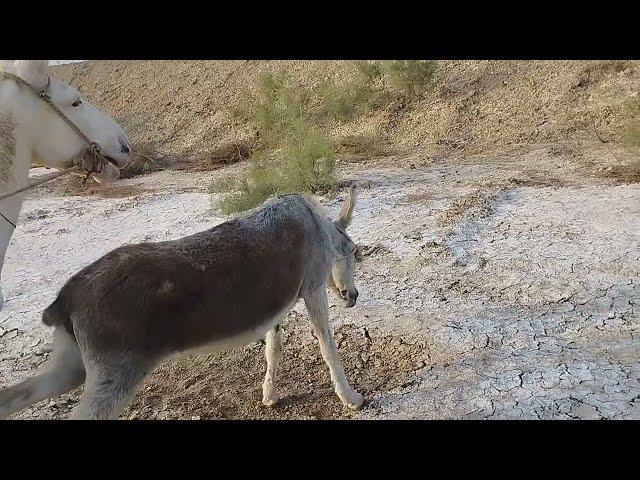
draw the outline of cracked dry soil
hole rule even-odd
[[[512,163],[478,159],[469,162],[427,163],[411,160],[419,168],[393,168],[351,164],[343,174],[360,185],[359,201],[350,232],[362,251],[356,278],[361,297],[353,310],[331,305],[331,321],[348,378],[367,397],[368,406],[356,414],[343,409],[334,393],[301,303],[284,321],[285,343],[279,386],[283,399],[275,408],[261,406],[261,384],[265,367],[262,343],[225,353],[185,357],[162,365],[149,378],[122,418],[163,419],[217,418],[514,419],[640,419],[640,318],[640,186],[573,174],[538,178]],[[205,191],[215,173],[162,172],[122,182],[122,194],[61,197],[54,186],[32,192],[9,248],[3,286],[7,300],[0,318],[0,387],[33,374],[47,356],[52,333],[40,323],[40,315],[68,276],[121,243],[174,238],[204,229],[224,220],[211,210],[211,195]],[[81,390],[30,407],[13,418],[65,418],[78,400]],[[336,212],[342,195],[325,202]]]

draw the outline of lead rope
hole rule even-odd
[[[99,157],[100,151],[100,147],[97,143],[90,140],[79,127],[72,122],[52,101],[51,97],[46,93],[50,85],[50,77],[48,77],[48,81],[46,87],[42,90],[38,90],[31,84],[20,77],[10,73],[4,72],[0,72],[0,76],[11,79],[31,90],[34,94],[47,103],[88,145],[90,149],[95,151]]]
[[[44,178],[39,179],[33,182],[26,186],[16,190],[9,193],[0,195],[0,201],[30,189],[49,182],[55,179],[68,174],[76,170],[78,170],[82,167],[75,165],[65,169],[48,175]],[[0,211],[0,216],[7,222],[15,229],[17,225],[9,219]],[[86,181],[86,178],[82,181]]]
[[[14,223],[10,220],[1,212],[0,211],[0,216],[14,228],[14,229],[17,228],[15,223]]]

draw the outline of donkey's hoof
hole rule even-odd
[[[270,407],[274,406],[279,400],[280,398],[278,394],[272,394],[271,396],[267,397],[263,397],[262,401],[263,405]]]
[[[355,393],[349,397],[351,397],[345,404],[347,407],[353,410],[360,410],[364,405],[364,397],[360,393],[354,392]]]

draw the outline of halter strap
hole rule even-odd
[[[87,170],[87,174],[83,181],[83,184],[93,173],[101,173],[106,163],[108,162],[100,152],[101,149],[99,144],[90,140],[79,127],[64,114],[52,100],[50,96],[47,92],[50,86],[51,80],[51,76],[47,75],[47,83],[43,90],[39,90],[30,83],[18,76],[4,71],[0,71],[0,78],[13,80],[19,84],[26,87],[40,99],[46,103],[71,127],[73,131],[87,143],[89,152],[92,154],[94,162],[89,168],[84,167],[82,160],[79,164]],[[0,200],[10,197],[39,185],[50,181],[58,177],[66,174],[82,167],[74,166],[53,174],[45,179],[40,180],[12,192],[0,196]],[[9,219],[0,211],[0,216],[15,229],[17,225]]]
[[[57,105],[52,100],[50,96],[47,92],[50,86],[51,78],[48,74],[47,79],[47,83],[44,89],[39,90],[30,83],[18,76],[7,72],[0,72],[1,77],[13,80],[21,85],[25,86],[35,94],[39,98],[49,105],[74,131],[79,136],[86,142],[90,151],[94,156],[100,165],[100,170],[93,171],[90,173],[100,173],[106,161],[100,153],[101,148],[99,144],[89,139],[83,131],[61,111]]]

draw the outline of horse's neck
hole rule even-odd
[[[0,91],[0,193],[6,193],[17,188],[24,186],[28,180],[28,173],[30,168],[31,158],[29,146],[25,145],[24,137],[19,130],[19,125],[17,125],[14,117],[12,105],[10,104],[6,91]],[[2,88],[0,84],[0,90],[7,90]]]
[[[5,261],[5,255],[15,228],[10,222],[17,224],[24,197],[24,193],[20,193],[0,201],[0,243],[0,274],[1,276]],[[0,167],[7,167],[3,170],[8,176],[0,178],[0,193],[8,193],[24,185],[28,180],[29,165],[19,159],[21,149],[17,147],[16,154],[11,158],[4,157],[1,161],[12,160],[12,162],[3,163]],[[4,300],[0,286],[0,310],[2,310]]]
[[[22,144],[14,138],[13,134],[15,129],[11,128],[10,137],[2,133],[3,126],[0,124],[0,193],[6,193],[26,185],[28,179],[31,161],[29,150],[27,146]],[[2,200],[0,205],[3,205],[6,200]]]
[[[30,162],[30,155],[28,147],[21,141],[9,110],[5,108],[0,108],[0,194],[8,193],[25,185],[28,181]],[[24,194],[22,193],[0,201],[0,249],[0,271],[1,271],[5,252],[12,235],[14,228],[7,220],[16,224],[23,202]]]

